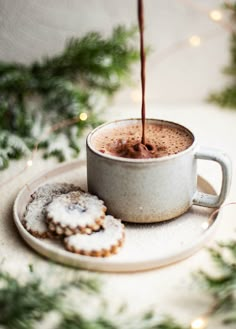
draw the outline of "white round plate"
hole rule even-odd
[[[56,167],[55,169],[41,175],[26,185],[19,193],[14,203],[14,220],[20,234],[27,244],[40,254],[54,261],[79,268],[90,270],[113,272],[122,272],[146,270],[167,265],[181,260],[189,256],[195,252],[207,242],[214,231],[219,221],[219,216],[216,216],[210,223],[208,219],[213,210],[211,209],[194,206],[185,214],[173,220],[154,224],[125,224],[126,228],[126,237],[124,245],[118,254],[107,258],[100,258],[78,255],[65,250],[62,244],[58,241],[47,239],[39,239],[31,235],[24,227],[21,222],[28,202],[32,193],[41,185],[52,182],[72,182],[86,190],[86,163],[81,161],[75,161]],[[215,194],[215,192],[211,185],[202,177],[198,177],[198,189],[206,193]]]

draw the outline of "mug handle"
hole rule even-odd
[[[220,194],[218,195],[213,195],[200,192],[196,191],[193,198],[193,204],[196,205],[208,207],[212,208],[216,208],[220,206],[225,200],[230,188],[231,183],[232,169],[231,162],[228,156],[224,153],[218,150],[210,149],[211,148],[200,147],[195,154],[195,158],[198,159],[209,160],[214,161],[220,164],[222,172],[222,180]]]

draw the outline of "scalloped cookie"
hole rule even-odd
[[[53,198],[52,202],[48,205],[47,210],[47,220],[50,231],[54,232],[59,235],[64,235],[69,236],[77,233],[81,233],[90,234],[94,231],[99,230],[103,223],[105,216],[106,208],[103,201],[96,196],[82,191],[75,191],[77,192],[72,192],[59,196]]]
[[[64,239],[65,248],[69,251],[83,255],[97,257],[106,257],[117,253],[124,242],[125,234],[125,230],[124,226],[119,219],[117,219],[112,216],[107,215],[104,220],[103,226],[98,232],[94,232],[90,235],[81,234],[79,233],[71,236]]]
[[[73,191],[82,191],[80,188],[72,184],[60,183],[53,183],[51,184],[46,184],[39,187],[31,196],[31,200],[27,206],[22,222],[25,228],[33,235],[37,237],[42,238],[53,237],[54,235],[48,228],[46,221],[46,206],[52,201],[53,197]]]

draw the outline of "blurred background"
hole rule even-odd
[[[57,162],[78,157],[85,158],[85,134],[104,120],[140,116],[140,63],[134,60],[131,86],[124,85],[123,89],[117,92],[114,86],[115,97],[112,107],[106,103],[105,112],[96,112],[97,105],[104,95],[110,95],[109,84],[114,73],[130,67],[129,56],[133,50],[126,46],[130,40],[126,38],[116,49],[125,48],[120,62],[111,46],[109,56],[117,62],[103,67],[106,57],[100,44],[95,44],[99,57],[93,57],[89,44],[74,44],[75,61],[68,56],[59,55],[65,49],[67,55],[71,52],[65,46],[67,40],[85,36],[88,31],[101,32],[104,36],[102,45],[117,45],[116,37],[110,37],[113,28],[120,24],[129,27],[137,24],[137,0],[0,0],[0,186],[1,192],[0,219],[0,237],[1,253],[4,257],[4,264],[16,274],[34,263],[47,274],[45,282],[48,287],[48,275],[51,271],[51,264],[29,252],[20,240],[12,223],[12,205],[18,191],[43,170],[54,169]],[[180,122],[190,128],[198,138],[200,145],[218,148],[229,154],[233,162],[233,171],[236,176],[235,129],[236,111],[221,109],[218,104],[236,109],[236,33],[234,51],[230,52],[229,43],[232,33],[227,16],[229,12],[222,9],[223,0],[144,0],[145,10],[145,44],[152,49],[147,57],[146,84],[147,116]],[[203,267],[211,269],[207,255],[203,252],[182,263],[157,271],[123,275],[104,276],[107,285],[106,292],[113,306],[116,302],[123,303],[125,297],[134,314],[156,304],[159,314],[171,314],[181,321],[188,321],[205,312],[209,304],[209,296],[194,288],[190,273]],[[217,164],[199,160],[199,174],[206,178],[219,191],[221,172]],[[222,303],[224,315],[228,316],[227,310],[235,309],[235,283],[235,267],[232,267],[232,279],[228,280],[229,285],[219,286],[226,305]],[[218,236],[220,240],[232,237],[235,241],[235,208],[224,209],[224,221]],[[232,81],[232,87],[212,105],[203,104],[211,91],[223,90]],[[222,69],[231,62],[231,78],[222,74]],[[81,61],[81,52],[88,50],[91,57],[88,61]],[[230,198],[235,202],[236,184],[233,180]],[[226,1],[233,6],[234,28],[236,19],[236,1]],[[54,56],[51,61],[41,61],[44,56]],[[79,84],[73,74],[80,76],[85,72]],[[135,48],[139,48],[138,34],[134,42]],[[219,322],[211,328],[224,329]],[[37,65],[29,65],[34,61],[38,61]],[[107,83],[104,89],[100,88],[103,83]],[[14,61],[25,65],[14,65]]]
[[[228,62],[229,53],[228,48],[229,33],[208,16],[207,10],[221,9],[222,1],[218,0],[195,0],[191,1],[173,0],[145,0],[145,41],[152,49],[147,61],[147,102],[176,103],[193,103],[203,101],[210,91],[220,88],[225,84],[225,79],[221,72],[222,67]],[[54,55],[63,49],[66,40],[73,36],[78,37],[91,30],[100,31],[106,35],[110,33],[113,27],[119,24],[129,26],[137,24],[136,0],[62,0],[58,1],[52,0],[0,0],[0,60],[17,61],[24,63],[28,63],[45,55]],[[134,85],[119,92],[115,100],[115,104],[130,103],[139,100],[139,65],[136,63],[133,76]],[[192,35],[200,37],[200,42],[195,39],[191,40]],[[205,13],[203,8],[207,9]]]

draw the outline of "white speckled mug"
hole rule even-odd
[[[126,124],[134,124],[141,121],[138,119],[128,119],[107,123],[100,126],[91,132],[87,138],[87,179],[89,192],[97,195],[104,200],[110,214],[129,222],[143,223],[158,222],[174,218],[184,213],[193,205],[197,205],[207,207],[219,207],[224,201],[229,191],[231,180],[231,163],[229,159],[223,152],[213,149],[199,147],[194,136],[187,128],[172,122],[153,119],[147,119],[148,123],[155,124],[160,124],[183,129],[192,136],[193,142],[190,147],[183,151],[175,154],[158,158],[144,159],[135,159],[119,157],[100,152],[94,148],[93,142],[103,129],[117,127]],[[220,195],[210,195],[197,191],[197,159],[211,160],[219,163],[222,170],[222,180]]]

